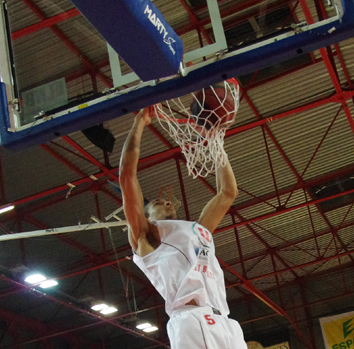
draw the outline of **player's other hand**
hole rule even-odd
[[[145,125],[147,126],[150,125],[151,121],[151,119],[155,117],[155,115],[154,106],[150,106],[145,108],[139,113],[139,114],[141,118],[145,121]]]

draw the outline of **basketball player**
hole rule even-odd
[[[166,302],[166,312],[170,317],[167,328],[171,349],[247,349],[239,323],[228,318],[229,310],[226,300],[224,276],[216,257],[212,234],[234,201],[238,193],[235,177],[228,161],[226,166],[216,170],[217,194],[207,204],[202,212],[198,222],[177,221],[177,215],[171,202],[160,198],[149,203],[146,208],[148,219],[145,215],[143,195],[137,179],[137,166],[139,158],[141,137],[144,127],[150,124],[152,115],[148,107],[135,116],[133,126],[124,145],[120,163],[120,185],[123,193],[124,211],[129,224],[129,241],[134,253],[133,260],[145,274]]]

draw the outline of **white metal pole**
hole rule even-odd
[[[120,226],[126,226],[128,221],[117,221],[115,222],[110,222],[92,223],[58,228],[54,228],[27,232],[11,234],[1,235],[0,237],[0,241],[5,241],[19,239],[44,236],[51,235],[60,234],[79,231],[93,230],[98,229],[115,227]]]

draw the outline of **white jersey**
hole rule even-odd
[[[143,257],[134,254],[133,260],[145,274],[166,302],[166,312],[170,317],[174,310],[179,308],[194,299],[199,307],[208,306],[218,309],[224,317],[229,314],[229,310],[226,300],[226,295],[224,279],[224,275],[220,266],[215,256],[215,248],[212,235],[206,228],[195,222],[191,222],[175,220],[165,220],[161,221],[153,222],[157,227],[161,238],[161,245],[154,251]]]

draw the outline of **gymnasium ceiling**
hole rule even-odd
[[[241,84],[242,101],[235,125],[227,134],[225,146],[238,182],[240,194],[214,235],[217,255],[224,270],[231,317],[240,321],[247,340],[258,340],[265,346],[290,339],[292,347],[307,348],[323,347],[318,318],[353,309],[354,198],[353,121],[354,38],[238,78]],[[168,344],[165,326],[168,319],[163,307],[163,301],[132,261],[126,233],[121,227],[110,230],[88,231],[11,241],[0,242],[0,348],[166,348]],[[121,196],[116,185],[120,152],[135,115],[130,114],[111,121],[105,125],[117,139],[111,155],[96,147],[80,132],[61,137],[52,142],[14,153],[2,148],[0,195],[3,204],[14,203],[17,209],[1,216],[1,232],[6,234],[89,223],[91,215],[102,219],[122,205]],[[8,0],[8,6],[18,84],[21,92],[59,78],[65,78],[70,102],[79,104],[86,98],[94,97],[113,85],[105,42],[68,0]],[[196,220],[205,204],[215,193],[214,176],[209,176],[204,180],[189,178],[181,152],[155,121],[144,131],[138,176],[146,200],[154,199],[162,187],[171,185],[182,206],[178,213],[181,219]],[[312,17],[315,21],[334,15],[326,1],[314,0],[239,1],[219,0],[230,49],[253,42],[259,35],[254,24],[260,12],[267,15],[267,35],[280,28],[285,30],[292,24]],[[154,0],[155,4],[182,39],[187,51],[213,41],[204,1]],[[42,293],[24,284],[22,276],[23,271],[40,271],[60,282],[56,288]],[[108,317],[100,317],[90,309],[90,301],[102,299],[118,307],[118,313]],[[157,332],[144,336],[134,328],[138,320],[148,320],[160,328]]]

